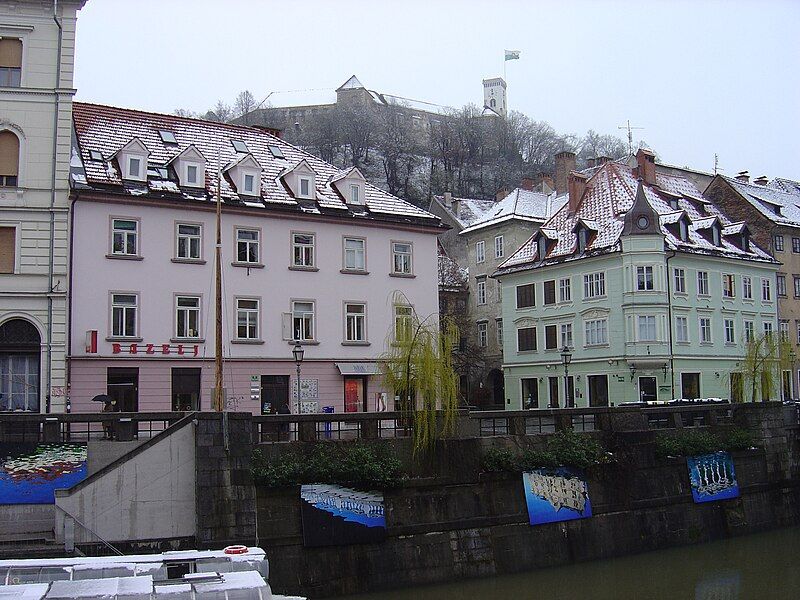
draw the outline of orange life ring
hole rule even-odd
[[[237,555],[244,554],[248,552],[248,548],[243,545],[233,545],[224,548],[223,552],[226,554]]]

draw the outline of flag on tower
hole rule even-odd
[[[511,60],[515,60],[520,58],[520,51],[518,50],[505,50],[505,61]]]

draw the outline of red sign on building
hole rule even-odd
[[[149,344],[133,343],[124,345],[120,343],[112,343],[112,353],[115,354],[127,353],[133,355],[172,355],[182,357],[196,357],[199,353],[199,345],[171,344]]]

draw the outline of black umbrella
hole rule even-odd
[[[92,398],[92,402],[101,402],[106,403],[111,401],[110,397],[106,394],[99,394]]]

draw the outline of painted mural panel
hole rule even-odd
[[[695,503],[703,503],[739,497],[739,490],[732,457],[728,452],[718,452],[694,457],[687,457],[687,463],[693,499]]]
[[[304,545],[308,547],[315,546],[345,545],[381,542],[386,539],[386,525],[384,509],[384,498],[381,492],[365,492],[330,484],[301,485],[301,511]]]
[[[523,480],[530,524],[533,525],[587,518],[592,515],[591,503],[588,492],[588,486],[581,472],[565,467],[551,469],[538,469],[523,473]]]
[[[68,488],[85,479],[87,472],[87,447],[82,444],[34,444],[0,444],[0,504],[54,504],[54,490]]]

